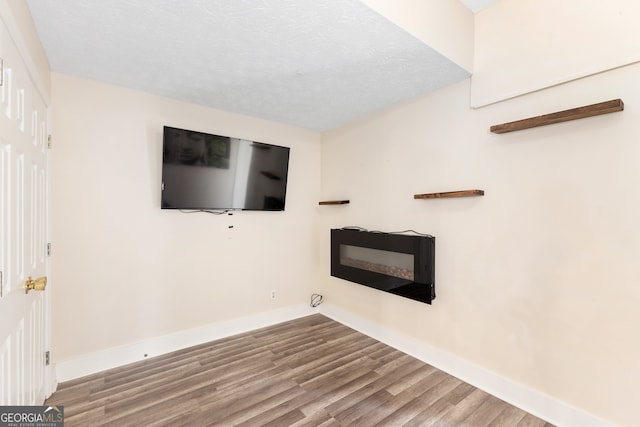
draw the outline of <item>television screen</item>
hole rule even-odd
[[[259,210],[284,211],[290,148],[248,140],[181,129],[165,126],[163,137],[163,153],[161,207],[165,209],[208,210]]]

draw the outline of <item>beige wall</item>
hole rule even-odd
[[[589,0],[503,0],[477,14],[475,18],[475,40],[473,73],[471,91],[471,106],[478,107],[628,64],[640,61],[640,36],[638,26],[640,19],[640,3],[636,0],[609,0],[605,1]]]
[[[57,362],[175,332],[307,302],[317,276],[317,257],[311,244],[317,231],[316,211],[319,194],[320,158],[319,134],[68,76],[53,73],[53,118],[55,147],[52,153],[52,214],[54,250],[52,261],[54,283],[53,306],[53,354]],[[238,212],[233,215],[188,214],[160,209],[160,192],[163,124],[244,138],[291,147],[287,203],[285,212]],[[270,298],[270,289],[276,289],[279,297],[273,302]]]
[[[326,134],[322,146],[322,198],[349,198],[352,204],[323,211],[323,289],[328,301],[347,311],[455,355],[602,418],[631,427],[638,419],[632,400],[640,380],[640,339],[636,329],[640,321],[640,230],[636,224],[640,214],[637,126],[640,116],[640,64],[566,84],[478,110],[468,109],[469,80]],[[436,299],[431,307],[329,276],[329,228],[353,225],[387,231],[412,229],[436,236]],[[621,97],[627,106],[624,112],[503,135],[490,134],[490,125],[611,99]],[[487,191],[484,197],[414,201],[413,194],[477,188]]]
[[[411,34],[461,67],[471,72],[473,68],[474,46],[474,14],[458,0],[396,0],[392,1],[384,0],[362,0],[362,2]]]

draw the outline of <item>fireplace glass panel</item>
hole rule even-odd
[[[340,247],[340,263],[345,266],[357,268],[364,270],[413,281],[414,279],[414,254],[402,253],[342,244]]]
[[[430,304],[435,297],[435,237],[427,235],[411,235],[396,233],[370,232],[356,229],[345,228],[331,230],[331,275],[343,279],[393,294]]]

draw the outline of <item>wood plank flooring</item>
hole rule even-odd
[[[47,401],[46,405],[64,405],[65,426],[145,426],[292,426],[337,427],[341,426],[554,427],[537,418],[418,360],[321,315],[317,314],[212,342],[63,383]]]

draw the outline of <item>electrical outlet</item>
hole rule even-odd
[[[277,298],[276,290],[271,290],[270,295],[271,295],[271,299],[274,300]]]

